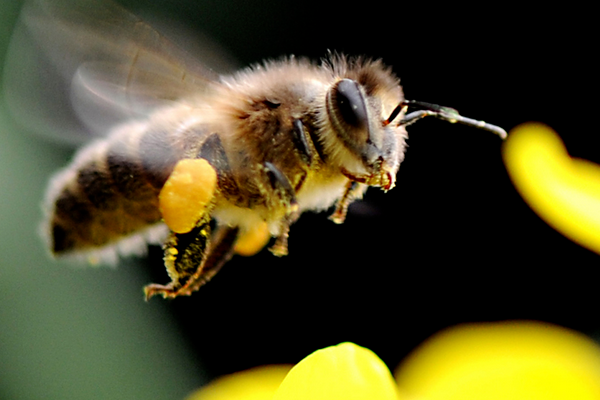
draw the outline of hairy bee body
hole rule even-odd
[[[53,179],[47,199],[51,248],[55,255],[79,253],[101,260],[115,260],[117,250],[124,254],[141,252],[146,241],[158,242],[166,235],[158,205],[160,192],[176,164],[183,159],[204,159],[216,170],[218,181],[209,215],[220,226],[239,229],[240,235],[265,222],[269,233],[282,241],[278,254],[284,254],[289,226],[304,210],[323,210],[344,199],[339,208],[343,213],[349,202],[363,194],[367,184],[350,185],[349,172],[377,177],[371,185],[391,187],[394,180],[381,183],[394,176],[403,157],[406,134],[403,126],[384,126],[385,119],[403,98],[397,79],[379,62],[348,60],[340,56],[323,65],[314,65],[305,60],[290,59],[249,69],[211,84],[201,95],[179,100],[177,105],[156,110],[145,120],[131,122],[117,127],[106,139],[93,143],[80,151],[72,164]],[[338,82],[349,82],[355,94],[361,96],[359,102],[372,126],[358,126],[365,121],[358,121],[356,131],[366,131],[365,142],[376,155],[365,155],[362,149],[348,149],[346,142],[355,139],[346,135],[339,126],[347,121],[334,119],[340,105],[327,103],[338,94]]]
[[[349,204],[361,197],[369,186],[390,190],[405,152],[408,125],[426,116],[486,129],[506,138],[506,132],[498,127],[461,116],[455,109],[405,99],[398,79],[383,62],[333,55],[319,64],[292,57],[251,67],[232,75],[216,76],[195,58],[140,19],[110,0],[27,0],[11,43],[6,69],[9,102],[16,117],[29,108],[39,110],[53,128],[46,133],[73,138],[83,133],[99,134],[106,138],[91,143],[78,152],[71,164],[52,178],[46,195],[43,231],[54,257],[82,256],[94,263],[115,263],[120,255],[144,253],[148,243],[163,243],[165,267],[172,281],[168,285],[151,284],[145,288],[147,298],[159,294],[166,298],[190,294],[209,280],[234,253],[251,255],[275,238],[270,250],[276,255],[286,255],[289,227],[307,210],[323,210],[336,206],[330,219],[342,224]],[[32,65],[40,65],[40,74],[21,73]],[[76,129],[71,131],[71,116],[77,116]],[[32,126],[40,127],[28,114],[22,120],[32,119]],[[66,102],[68,113],[58,106]],[[20,51],[28,48],[27,58]]]

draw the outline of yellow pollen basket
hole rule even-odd
[[[204,159],[185,159],[178,162],[159,194],[159,209],[166,224],[173,232],[180,234],[190,232],[206,211],[207,207],[213,199],[217,181],[217,174],[213,167]]]

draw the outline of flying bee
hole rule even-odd
[[[432,116],[489,130],[505,138],[506,132],[495,126],[460,116],[454,109],[405,99],[398,79],[382,61],[331,55],[319,64],[292,57],[255,66],[230,75],[214,76],[147,24],[115,4],[93,1],[74,4],[62,1],[38,1],[27,7],[22,18],[27,29],[38,36],[42,47],[80,52],[70,73],[73,108],[90,127],[97,121],[96,110],[111,109],[130,117],[112,128],[106,138],[99,139],[79,150],[71,164],[52,178],[45,201],[46,219],[43,229],[54,257],[80,255],[95,263],[115,261],[119,255],[138,253],[149,243],[162,242],[170,284],[149,284],[145,289],[146,299],[158,294],[166,298],[189,295],[209,280],[235,253],[249,255],[258,252],[273,238],[270,251],[278,256],[286,255],[290,227],[304,211],[334,209],[331,220],[343,224],[348,207],[372,185],[387,191],[394,187],[396,174],[404,157],[407,136],[406,127],[424,117]],[[53,53],[48,55],[60,65],[66,58]],[[93,105],[81,111],[85,101]]]

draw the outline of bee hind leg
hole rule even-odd
[[[218,227],[211,236],[210,217],[206,216],[198,222],[195,228],[189,232],[181,234],[172,232],[164,245],[164,261],[171,280],[168,285],[154,284],[147,285],[144,289],[146,300],[159,294],[166,298],[173,298],[184,295],[190,295],[210,280],[233,255],[233,245],[237,237],[238,229],[230,227]]]
[[[180,295],[189,295],[208,282],[221,268],[234,254],[234,245],[238,236],[238,227],[222,226],[224,227],[218,227],[213,235],[204,264],[199,266],[196,271],[185,284],[179,292]]]

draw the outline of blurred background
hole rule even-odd
[[[387,194],[370,189],[363,202],[353,205],[345,224],[335,225],[323,214],[306,214],[292,227],[287,258],[276,258],[266,250],[251,258],[234,257],[210,283],[188,299],[143,301],[142,286],[150,282],[167,282],[160,248],[151,248],[147,258],[125,260],[116,268],[77,268],[50,261],[36,231],[41,217],[40,204],[48,177],[69,161],[74,149],[50,141],[18,125],[1,102],[0,121],[0,399],[134,399],[139,398],[178,399],[214,377],[262,364],[295,363],[316,349],[348,340],[370,348],[392,368],[412,349],[436,331],[461,322],[532,319],[568,327],[598,339],[600,335],[597,274],[600,258],[553,231],[531,211],[512,187],[502,163],[500,139],[488,132],[431,119],[409,127],[409,151],[399,171],[396,188]],[[454,107],[464,115],[510,129],[525,121],[541,121],[558,130],[571,155],[600,163],[596,129],[598,64],[591,52],[595,45],[592,25],[582,11],[546,8],[531,11],[506,7],[490,11],[462,8],[452,4],[442,7],[371,1],[331,7],[319,1],[281,2],[267,0],[250,3],[235,0],[129,1],[124,3],[129,9],[210,36],[243,66],[289,54],[319,59],[329,50],[381,58],[400,76],[407,98]],[[19,12],[20,1],[0,3],[0,66]]]

